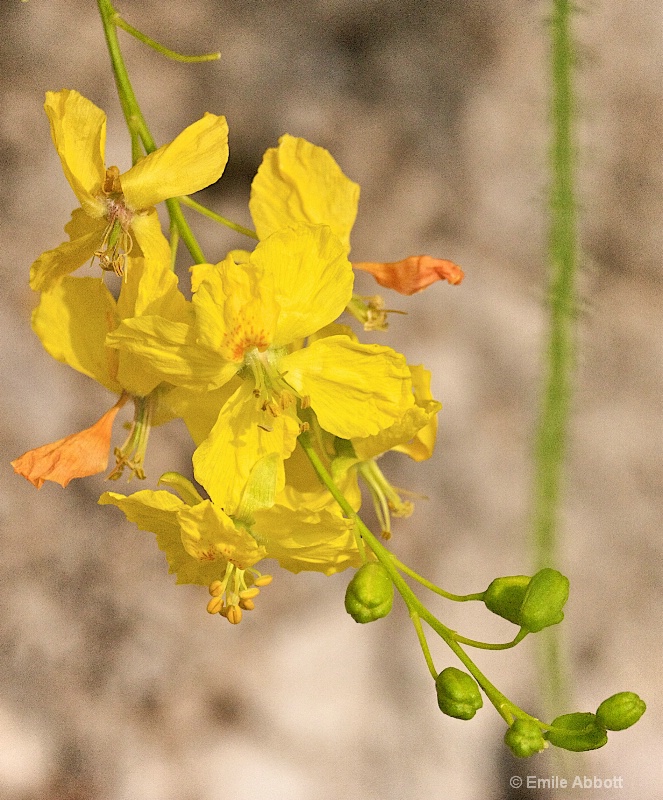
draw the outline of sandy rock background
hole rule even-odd
[[[580,290],[578,370],[560,567],[571,577],[572,593],[563,630],[573,670],[576,708],[588,711],[613,692],[632,688],[648,700],[650,710],[636,728],[613,736],[607,748],[555,765],[548,752],[519,764],[502,747],[502,724],[490,708],[467,724],[440,715],[424,662],[402,608],[376,626],[357,626],[342,610],[346,574],[329,578],[279,572],[251,617],[236,629],[204,613],[203,589],[175,586],[150,535],[138,532],[114,510],[95,506],[104,478],[35,489],[12,472],[7,462],[24,451],[90,425],[112,401],[103,388],[46,357],[28,324],[35,298],[27,286],[28,266],[39,253],[59,243],[75,199],[63,179],[42,108],[44,90],[75,87],[109,113],[108,162],[128,168],[128,148],[97,15],[92,0],[6,0],[2,5],[0,241],[2,245],[2,530],[0,644],[0,796],[9,800],[221,800],[242,795],[289,800],[386,800],[578,797],[575,793],[509,789],[510,775],[623,777],[622,791],[583,791],[583,797],[652,798],[663,787],[660,686],[663,549],[661,542],[663,339],[661,316],[663,7],[653,0],[630,4],[586,2],[574,22],[579,43],[578,112],[584,265]],[[167,141],[207,110],[229,117],[231,155],[226,175],[200,198],[228,217],[248,224],[248,188],[263,153],[285,131],[326,146],[363,191],[352,247],[355,260],[392,260],[423,251],[454,259],[467,270],[462,287],[439,286],[413,298],[387,298],[410,316],[395,316],[383,340],[434,371],[434,394],[444,402],[437,454],[422,466],[388,456],[383,465],[396,484],[426,496],[410,520],[397,523],[393,545],[400,558],[457,593],[483,589],[494,576],[530,571],[528,524],[532,448],[545,328],[545,222],[547,122],[546,3],[521,0],[451,2],[334,0],[257,2],[123,0],[121,10],[134,25],[181,52],[223,51],[220,63],[186,66],[167,61],[120,34],[142,108],[159,143]],[[512,653],[480,655],[477,660],[504,691],[536,711],[535,647],[529,641]],[[187,471],[191,451],[184,430],[172,426],[154,433],[147,466],[149,488],[165,468]],[[468,634],[498,641],[510,627],[473,609],[439,604],[444,621]],[[244,243],[239,237],[191,216],[211,260]],[[440,667],[454,662],[436,645]]]

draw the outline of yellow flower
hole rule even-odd
[[[264,239],[278,229],[303,222],[329,225],[346,247],[346,253],[350,252],[350,234],[357,215],[360,187],[344,175],[337,163],[328,151],[305,140],[286,134],[279,139],[278,147],[268,149],[252,183],[249,206],[259,239]],[[410,295],[423,290],[438,280],[446,280],[453,285],[460,284],[465,274],[454,262],[429,256],[412,256],[393,263],[355,262],[352,267],[371,273],[380,285],[406,295]]]
[[[248,514],[244,501],[238,516],[230,516],[209,500],[203,500],[189,481],[174,473],[168,473],[160,481],[173,487],[182,495],[183,500],[167,491],[141,491],[128,496],[108,491],[100,497],[99,504],[113,504],[141,529],[155,533],[159,548],[165,553],[170,573],[177,574],[177,583],[207,585],[212,597],[206,609],[211,613],[220,613],[233,623],[241,621],[243,610],[251,610],[260,588],[272,579],[253,568],[263,558],[275,558],[283,568],[296,573],[303,570],[318,571],[328,575],[361,563],[351,521],[332,511],[296,511],[278,504],[268,508],[260,507],[273,502],[273,493],[268,491]],[[268,463],[266,473],[272,468]]]
[[[267,453],[277,453],[281,460],[290,456],[301,428],[296,403],[313,409],[323,429],[342,438],[374,435],[401,418],[414,403],[409,370],[403,356],[384,346],[359,344],[343,334],[314,341],[310,346],[288,353],[293,345],[330,323],[343,311],[352,294],[353,274],[341,243],[328,227],[303,225],[274,233],[258,244],[246,263],[237,264],[231,256],[216,266],[206,265],[194,269],[196,325],[174,324],[156,316],[128,320],[106,338],[109,345],[134,354],[172,384],[207,391],[221,387],[237,374],[243,381],[226,401],[210,433],[194,454],[195,475],[216,503],[227,510],[235,507],[252,467]],[[278,490],[284,487],[283,463],[277,473]]]
[[[106,335],[118,325],[122,319],[158,311],[171,319],[186,320],[192,311],[177,287],[177,277],[166,264],[130,256],[131,266],[117,302],[100,278],[66,276],[41,295],[40,303],[33,313],[32,327],[51,356],[95,380],[121,399],[91,428],[28,452],[12,463],[15,470],[39,487],[48,479],[64,486],[73,478],[89,476],[104,471],[107,465],[112,425],[119,408],[131,395],[136,407],[134,424],[125,445],[116,451],[118,465],[112,477],[118,477],[126,465],[139,477],[143,477],[142,466],[150,425],[167,420],[163,416],[155,418],[161,377],[128,353],[119,353],[106,347]]]
[[[162,232],[154,206],[166,199],[195,192],[216,181],[222,175],[228,156],[226,118],[208,114],[187,128],[170,143],[143,158],[122,175],[116,166],[104,166],[106,114],[75,90],[64,90],[46,93],[45,109],[50,121],[52,138],[61,161],[64,173],[81,206],[73,212],[71,220],[64,228],[70,240],[40,256],[31,267],[30,284],[35,291],[47,289],[63,276],[73,272],[96,255],[102,267],[122,275],[126,256],[130,253],[156,259],[169,260],[169,245]]]

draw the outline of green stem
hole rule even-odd
[[[311,443],[310,436],[306,432],[299,435],[299,441],[311,464],[322,483],[330,492],[344,513],[353,520],[362,538],[385,568],[396,588],[406,604],[411,618],[415,614],[424,621],[440,636],[477,681],[488,698],[509,725],[515,716],[529,717],[492,684],[465,652],[457,641],[455,632],[443,625],[419,600],[400,574],[394,563],[392,555],[369,530],[338,488]]]
[[[553,0],[553,10],[550,28],[551,34],[552,124],[549,252],[550,282],[549,290],[550,324],[544,397],[536,436],[533,523],[536,569],[552,566],[557,562],[558,521],[564,473],[574,354],[575,285],[578,257],[577,248],[575,184],[575,157],[573,139],[574,96],[573,91],[573,47],[570,26],[572,7],[570,0]],[[542,676],[550,704],[563,705],[566,692],[558,634],[550,631],[541,639],[546,649],[541,655]]]
[[[220,215],[201,204],[188,197],[183,196],[178,198],[181,203],[195,210],[199,213],[235,231],[243,234],[258,241],[258,235],[252,230],[230,220]]]
[[[400,570],[404,572],[430,590],[439,595],[456,602],[477,601],[483,601],[484,592],[462,595],[453,594],[444,590],[421,576],[406,565],[399,561],[396,557],[392,555],[394,562]]]
[[[165,47],[132,26],[117,13],[114,14],[114,24],[118,26],[144,44],[170,59],[186,63],[197,63],[210,61],[219,59],[221,55],[219,52],[190,56],[184,55]]]
[[[133,162],[135,163],[142,154],[140,146],[141,143],[146,153],[154,152],[158,147],[150,132],[134,92],[119,45],[116,28],[118,15],[110,0],[97,0],[97,1],[122,110],[131,136]],[[199,264],[206,261],[198,244],[181,211],[179,203],[176,199],[169,199],[166,203],[171,221],[175,224],[193,259]]]

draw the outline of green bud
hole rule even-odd
[[[632,692],[620,692],[603,701],[596,712],[597,721],[606,729],[615,731],[624,730],[637,722],[646,710],[646,704],[638,695]]]
[[[387,616],[391,610],[393,602],[393,584],[385,567],[381,563],[374,562],[365,564],[359,568],[348,585],[345,596],[345,609],[357,623],[367,623],[378,619]]]
[[[517,576],[502,577],[494,579],[485,592],[483,600],[487,608],[492,612],[515,624],[520,626],[520,609],[531,578],[527,576]]]
[[[437,695],[438,705],[442,712],[452,717],[465,720],[471,719],[483,704],[481,693],[477,684],[473,677],[459,669],[452,667],[448,667],[438,674],[435,682]]]
[[[568,750],[577,752],[597,749],[607,744],[607,736],[606,729],[597,721],[596,714],[579,712],[560,716],[552,722],[552,726],[559,729],[546,732],[549,742],[555,746]]]
[[[547,746],[540,727],[534,720],[528,719],[516,719],[506,733],[504,738],[505,742],[516,757],[523,758],[529,757],[541,751]]]
[[[546,627],[557,624],[563,620],[564,616],[562,609],[568,599],[569,591],[569,580],[555,569],[544,568],[533,576],[527,588],[520,610],[519,619],[520,625],[526,628],[531,632],[537,632]]]

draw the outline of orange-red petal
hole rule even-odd
[[[353,268],[370,272],[381,286],[392,289],[404,295],[411,295],[421,291],[439,280],[445,280],[452,285],[460,284],[464,276],[463,270],[456,264],[448,260],[435,258],[425,255],[408,257],[398,262],[386,263],[362,262],[353,264]]]
[[[119,410],[128,398],[124,394],[114,406],[89,428],[29,451],[10,463],[16,472],[24,477],[39,489],[47,479],[66,487],[71,479],[92,476],[107,469],[113,423]]]

